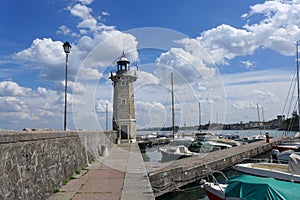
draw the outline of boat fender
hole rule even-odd
[[[272,159],[277,160],[278,160],[277,155],[280,153],[279,150],[275,149],[272,149],[271,154]]]
[[[207,182],[203,179],[201,179],[199,182],[200,185],[203,185]]]
[[[274,155],[278,155],[279,154],[279,150],[275,149],[272,149],[271,153],[272,157]]]

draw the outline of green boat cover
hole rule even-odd
[[[272,178],[264,178],[255,176],[247,175],[240,175],[238,176],[233,176],[228,179],[228,185],[225,192],[225,197],[234,197],[241,198],[244,200],[293,200],[300,199],[300,183],[295,183],[289,182],[276,180]]]

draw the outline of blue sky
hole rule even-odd
[[[0,8],[0,129],[45,128],[61,129],[63,125],[64,85],[65,55],[61,46],[64,41],[69,41],[72,46],[69,63],[68,96],[68,129],[105,129],[105,105],[108,104],[110,117],[112,110],[112,87],[108,76],[124,47],[126,55],[132,62],[133,70],[137,59],[139,64],[138,80],[135,84],[137,123],[138,128],[170,125],[170,73],[174,71],[176,102],[176,125],[196,125],[198,121],[198,101],[201,105],[202,125],[209,121],[216,122],[234,123],[242,121],[257,120],[256,105],[263,107],[265,120],[273,119],[282,112],[289,85],[295,70],[295,44],[300,38],[300,2],[296,0],[285,1],[281,0],[265,1],[261,0],[195,1],[144,1],[60,0],[54,1],[50,0],[36,1],[4,0]]]

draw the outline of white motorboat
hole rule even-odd
[[[200,153],[206,153],[214,151],[218,151],[224,149],[233,147],[231,145],[219,142],[213,141],[202,141],[196,140],[189,146],[189,150],[193,152]]]
[[[264,177],[269,177],[274,178],[279,180],[290,181],[300,183],[300,155],[294,154],[294,153],[290,155],[290,159],[288,164],[270,163],[265,162],[259,163],[250,163],[238,164],[233,167],[236,171],[239,171],[248,174]]]
[[[232,147],[232,145],[224,143],[213,141],[206,141],[205,140],[204,145],[214,146],[212,147],[217,148],[220,150],[230,148]]]
[[[254,136],[244,137],[243,140],[244,142],[251,143],[259,141],[266,140],[266,139],[265,135],[252,135]]]
[[[293,153],[299,155],[300,155],[300,154],[299,150],[293,151],[295,150],[288,150],[280,152],[278,151],[280,150],[275,149],[274,148],[271,152],[273,158],[277,160],[280,163],[288,163],[290,159],[290,155]]]
[[[187,147],[183,145],[178,145],[180,146],[167,146],[159,148],[160,153],[161,151],[162,157],[162,161],[169,161],[178,159],[187,157],[196,156],[200,155],[200,154],[189,151]]]

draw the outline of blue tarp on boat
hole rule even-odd
[[[228,179],[228,185],[225,192],[225,197],[234,197],[241,198],[244,200],[284,200],[293,200],[300,199],[300,183],[295,183],[276,180],[272,178],[264,178],[255,176],[245,175],[241,175],[239,176],[233,176]]]

